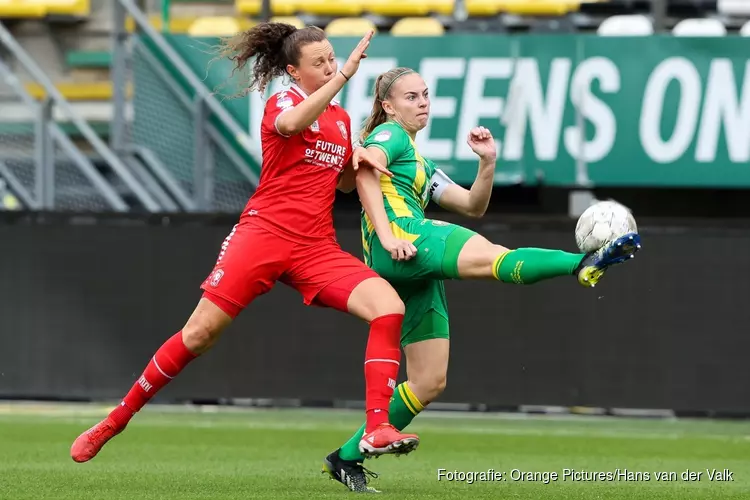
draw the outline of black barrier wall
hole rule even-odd
[[[611,271],[596,289],[584,289],[571,277],[530,286],[485,282],[451,282],[447,286],[452,318],[452,350],[447,389],[441,401],[512,406],[521,404],[576,405],[704,411],[750,412],[750,336],[749,273],[750,230],[646,225],[641,221],[644,249],[633,262]],[[200,295],[199,285],[212,267],[221,243],[235,221],[118,221],[71,220],[42,223],[22,220],[0,226],[0,397],[119,398],[127,391],[159,344],[182,327]],[[158,396],[160,400],[285,397],[313,400],[363,399],[363,359],[367,325],[335,311],[304,307],[297,293],[280,284],[246,310],[211,352],[194,362]],[[573,221],[513,220],[494,216],[472,225],[492,240],[510,247],[528,246],[573,249]],[[340,224],[341,246],[360,256],[360,235],[353,220]]]

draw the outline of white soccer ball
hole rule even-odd
[[[578,220],[575,232],[576,244],[581,251],[587,253],[597,250],[612,241],[625,234],[638,231],[636,222],[632,214],[625,206],[613,201],[602,201],[594,204],[585,210]]]

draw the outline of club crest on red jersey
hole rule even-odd
[[[341,133],[344,140],[348,140],[348,135],[345,123],[342,121],[337,121],[337,125]]]
[[[210,280],[210,285],[213,287],[217,287],[225,272],[221,269],[217,269],[213,274]]]

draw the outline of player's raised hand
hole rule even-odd
[[[409,260],[417,255],[417,249],[410,241],[399,239],[394,237],[387,239],[381,239],[380,243],[384,249],[390,253],[393,260],[402,261]]]
[[[362,39],[354,49],[347,60],[342,67],[342,71],[347,78],[351,78],[359,68],[360,62],[363,59],[367,57],[366,51],[368,48],[371,40],[374,35],[374,31],[370,30]]]
[[[494,160],[497,156],[497,151],[494,139],[491,133],[487,128],[479,126],[480,127],[475,127],[468,133],[467,143],[475,154],[476,153],[481,159]]]
[[[377,158],[364,147],[356,147],[352,156],[352,165],[354,170],[357,171],[360,165],[364,165],[373,169],[388,177],[392,177],[393,173],[389,171],[387,167],[383,165]]]

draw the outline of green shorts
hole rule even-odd
[[[417,248],[417,256],[407,261],[394,261],[389,253],[383,249],[375,234],[368,243],[367,264],[381,276],[392,284],[404,302],[406,307],[401,343],[405,345],[432,338],[449,338],[449,319],[443,279],[458,279],[458,256],[465,243],[477,233],[460,226],[428,219],[398,218],[390,224],[395,237],[411,240]]]
[[[396,290],[405,304],[405,314],[401,337],[401,345],[404,346],[425,340],[439,338],[449,339],[449,318],[443,280],[420,280],[410,284],[406,283],[394,284]]]

